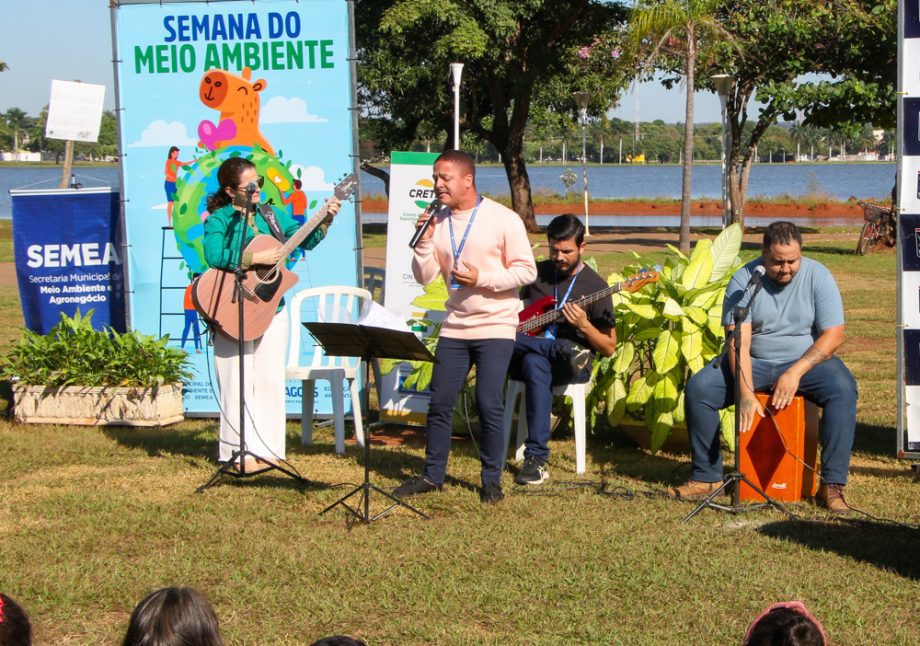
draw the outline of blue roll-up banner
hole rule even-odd
[[[94,309],[92,322],[95,329],[107,327],[124,333],[126,324],[119,203],[119,194],[108,188],[97,189],[11,190],[14,254],[21,301],[26,328],[44,335],[60,320],[61,313],[73,316],[78,309],[84,315]]]
[[[132,327],[151,334],[170,334],[171,343],[188,351],[197,377],[183,389],[187,413],[213,414],[218,411],[211,349],[186,294],[194,275],[207,269],[202,248],[207,195],[218,189],[217,170],[224,160],[239,155],[251,160],[264,180],[262,200],[308,220],[331,194],[336,181],[355,170],[349,3],[345,0],[263,0],[192,2],[113,2],[118,111],[121,141],[125,223],[128,246],[129,314]],[[297,291],[315,286],[359,284],[359,246],[355,204],[345,202],[326,238],[314,250],[294,255],[288,264],[300,279],[285,299],[288,303]],[[300,381],[288,383],[287,412],[294,417],[301,413]],[[317,413],[331,414],[329,383],[319,381],[316,394]],[[317,344],[308,336],[302,343],[308,363]],[[293,325],[290,333],[308,335],[301,325]]]

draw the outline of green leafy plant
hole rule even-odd
[[[122,334],[110,329],[96,330],[91,325],[92,309],[84,316],[78,310],[72,319],[62,312],[60,321],[45,336],[26,329],[18,344],[0,359],[0,368],[4,376],[32,385],[62,386],[114,386],[155,387],[190,379],[191,374],[186,353],[180,349],[168,346],[169,336],[158,339],[135,331]]]
[[[642,421],[651,433],[651,451],[659,451],[675,424],[684,423],[684,391],[688,378],[719,353],[724,335],[721,314],[725,289],[734,269],[741,263],[738,257],[742,239],[742,229],[736,224],[725,228],[715,240],[699,239],[689,258],[669,244],[670,253],[659,273],[659,280],[633,293],[620,292],[613,296],[617,326],[618,347],[614,356],[596,362],[594,385],[587,402],[592,424],[602,412],[611,426],[617,427],[627,416]],[[623,275],[615,273],[607,278],[610,284],[624,280],[623,276],[638,272],[649,265],[637,254],[633,254],[637,263],[623,268]],[[731,445],[732,411],[722,411],[722,434]]]

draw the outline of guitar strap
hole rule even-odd
[[[283,244],[288,240],[282,231],[278,222],[277,217],[270,205],[266,204],[259,204],[260,213],[268,225],[271,232],[274,237]]]

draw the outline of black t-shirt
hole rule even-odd
[[[537,278],[532,284],[522,287],[521,298],[529,304],[546,296],[554,296],[554,290],[558,301],[562,300],[574,278],[575,282],[566,302],[573,302],[582,297],[596,293],[607,288],[608,284],[592,269],[586,265],[575,275],[561,278],[557,285],[556,280],[556,270],[551,260],[545,260],[537,263]],[[583,307],[586,311],[588,318],[595,327],[602,332],[606,332],[615,326],[612,300],[609,295]],[[582,333],[561,318],[558,323],[556,338],[567,339],[585,347],[591,347]]]

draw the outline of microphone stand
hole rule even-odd
[[[234,271],[235,280],[234,295],[237,305],[238,327],[240,332],[238,336],[238,359],[239,415],[238,426],[239,448],[233,451],[229,460],[220,464],[217,470],[207,482],[196,489],[196,493],[202,493],[216,482],[221,475],[225,474],[233,477],[244,478],[263,473],[273,469],[282,472],[295,480],[303,486],[310,486],[312,483],[292,470],[274,462],[269,462],[248,450],[245,443],[246,427],[245,367],[244,314],[244,299],[246,291],[244,284],[246,272],[242,267],[242,260],[246,245],[245,227],[249,225],[245,221],[253,210],[252,197],[255,187],[247,187],[245,209],[241,217],[237,267]],[[253,458],[265,466],[252,471],[247,471],[246,458]]]
[[[733,346],[735,363],[733,372],[734,384],[734,400],[736,408],[734,418],[734,468],[725,478],[722,484],[699,503],[681,522],[686,523],[706,507],[733,513],[738,513],[755,510],[770,506],[774,507],[791,518],[796,518],[783,505],[772,498],[740,471],[740,445],[741,421],[737,408],[741,398],[742,373],[741,368],[741,336],[742,322],[746,320],[749,314],[754,300],[762,288],[762,277],[751,294],[746,306],[735,306],[732,310],[734,328],[725,341],[722,354],[714,364],[717,368]],[[746,506],[740,505],[740,485],[743,481],[764,498],[764,502]],[[725,491],[731,486],[731,505],[724,505],[714,502],[715,497]]]

